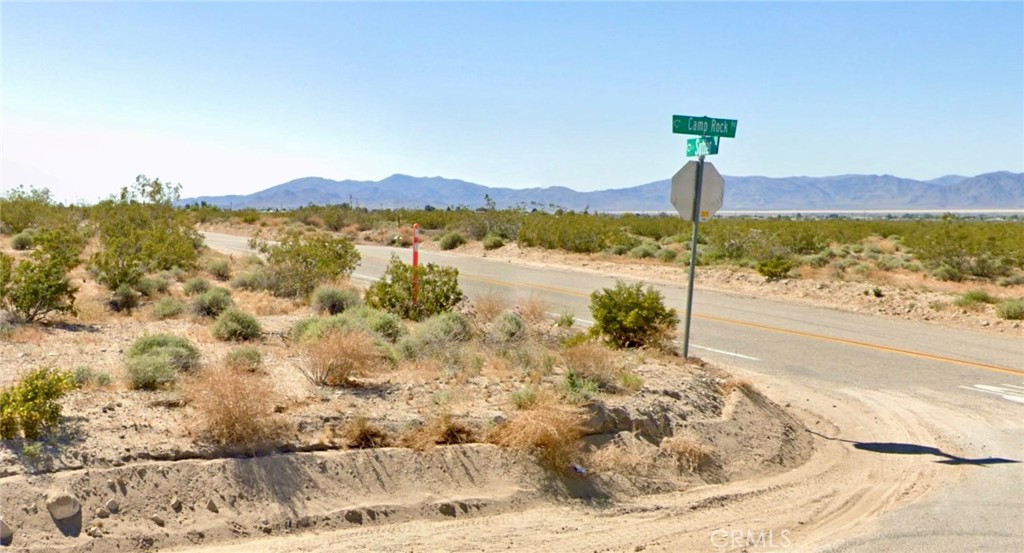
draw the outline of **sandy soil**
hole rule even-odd
[[[212,339],[207,320],[187,316],[165,321],[152,320],[145,306],[130,317],[103,312],[101,291],[83,282],[82,318],[47,327],[23,327],[0,343],[0,385],[42,364],[109,372],[116,384],[74,391],[63,402],[65,421],[60,434],[31,451],[19,439],[0,443],[0,517],[14,530],[11,551],[305,551],[514,550],[619,551],[742,550],[746,544],[733,541],[737,531],[804,550],[867,530],[863,523],[882,511],[909,503],[958,475],[914,456],[884,456],[851,449],[848,441],[933,443],[955,454],[958,446],[933,425],[939,409],[918,398],[891,393],[809,390],[760,378],[753,386],[723,369],[650,352],[631,353],[621,361],[644,380],[642,389],[632,394],[603,394],[585,406],[588,451],[574,470],[552,470],[529,454],[482,443],[442,446],[423,451],[400,447],[349,449],[340,435],[345,424],[364,417],[397,438],[444,413],[483,433],[516,413],[508,398],[530,379],[496,359],[488,358],[477,375],[447,376],[442,367],[412,366],[378,375],[367,387],[326,391],[310,386],[296,369],[300,351],[283,336],[296,321],[311,314],[309,308],[256,295],[235,294],[244,309],[259,314],[267,335],[258,345],[265,361],[261,377],[273,383],[274,397],[261,397],[291,428],[273,450],[256,456],[204,441],[197,412],[176,392],[135,392],[120,385],[124,352],[136,338],[161,331],[187,337],[201,347],[204,365],[217,365],[232,346]],[[986,319],[984,314],[926,312],[931,293],[947,299],[951,293],[892,284],[879,299],[860,292],[881,285],[804,280],[767,283],[754,272],[701,268],[699,284],[729,291],[789,298],[898,317],[914,317],[997,332],[1019,332],[1019,327]],[[468,244],[460,252],[677,282],[684,273],[681,267],[505,247],[492,253]],[[697,465],[666,461],[665,449],[673,437],[705,446],[711,454]],[[66,492],[82,504],[78,515],[58,522],[48,512],[47,501]],[[543,378],[550,384],[564,377],[565,368],[557,362]],[[600,451],[615,451],[599,462]]]

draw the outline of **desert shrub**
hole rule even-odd
[[[251,346],[243,346],[231,350],[225,355],[224,365],[231,368],[253,372],[257,371],[262,365],[262,356],[258,348]]]
[[[164,297],[155,304],[153,308],[153,315],[157,318],[162,320],[175,317],[183,313],[185,309],[185,304],[180,300],[170,297]]]
[[[519,410],[524,410],[533,407],[538,401],[538,393],[535,387],[530,386],[526,386],[518,389],[511,394],[510,399],[511,402],[514,407]]]
[[[183,286],[183,291],[188,295],[194,295],[206,292],[210,289],[210,285],[208,281],[199,277],[195,277],[187,280]]]
[[[265,377],[238,371],[226,366],[214,366],[201,371],[196,378],[188,382],[185,392],[189,405],[197,412],[201,437],[219,445],[237,445],[255,448],[283,438],[288,427],[274,412],[275,395],[273,386]]]
[[[408,330],[397,316],[374,309],[367,306],[359,306],[334,316],[328,317],[313,317],[301,320],[295,324],[290,334],[293,339],[301,342],[319,339],[330,330],[358,330],[372,333],[379,336],[388,342],[394,343],[400,338],[408,334]]]
[[[14,439],[20,435],[29,440],[37,440],[44,431],[58,424],[61,414],[60,397],[75,388],[74,375],[67,371],[62,371],[47,367],[43,367],[27,374],[11,387],[0,389],[0,439]]]
[[[158,284],[152,277],[141,277],[134,287],[135,292],[136,291],[146,298],[153,298],[158,292],[157,288]]]
[[[335,238],[327,234],[317,233],[303,235],[296,231],[288,231],[277,244],[253,240],[251,245],[267,256],[267,289],[276,296],[304,298],[308,296],[319,284],[339,278],[347,278],[359,264],[360,255],[351,241],[345,238]]]
[[[997,316],[1003,319],[1012,320],[1024,320],[1024,300],[1018,299],[1012,299],[1001,302],[996,309]]]
[[[231,287],[251,291],[258,291],[268,289],[269,285],[269,277],[264,271],[258,270],[256,271],[249,271],[238,274],[230,283]]]
[[[622,371],[619,375],[619,384],[622,389],[634,392],[640,391],[643,387],[644,381],[640,376],[628,371]]]
[[[656,253],[656,258],[664,262],[670,262],[675,261],[679,253],[675,250],[670,248],[662,248]]]
[[[452,349],[455,344],[467,341],[473,336],[473,330],[471,324],[465,317],[458,313],[446,312],[429,318],[418,325],[413,331],[410,336],[400,341],[398,345],[401,352],[406,358],[415,359],[424,356],[436,355]]]
[[[380,352],[372,336],[362,331],[339,329],[332,329],[316,340],[303,344],[300,359],[299,368],[303,375],[313,384],[319,386],[349,386],[354,384],[354,378],[381,370],[387,363],[385,356]]]
[[[566,329],[571,328],[575,325],[575,316],[570,312],[567,311],[562,313],[556,318],[555,322],[555,326]]]
[[[354,290],[344,289],[328,286],[320,286],[313,293],[313,305],[316,310],[320,312],[325,312],[331,315],[335,315],[343,312],[348,309],[357,305],[360,300],[358,292]]]
[[[155,390],[172,385],[177,382],[178,372],[171,361],[166,355],[156,354],[129,358],[125,359],[125,374],[128,386],[132,389],[139,390]]]
[[[431,263],[418,267],[419,294],[417,303],[412,302],[412,284],[413,268],[393,255],[383,277],[369,286],[365,296],[366,304],[393,313],[405,319],[418,320],[451,310],[456,305],[462,300],[463,295],[458,283],[458,270],[452,267],[444,267]]]
[[[193,301],[192,308],[194,313],[201,316],[210,317],[216,317],[235,304],[229,292],[226,288],[215,287],[198,295]]]
[[[460,234],[452,232],[444,235],[439,239],[438,243],[442,250],[450,250],[462,245],[466,242],[465,238]]]
[[[959,270],[953,267],[946,265],[942,265],[935,268],[931,273],[934,278],[941,281],[948,281],[959,282],[964,279],[963,273]]]
[[[212,259],[207,264],[206,269],[209,274],[219,281],[228,281],[231,276],[231,269],[229,261],[225,259]]]
[[[967,275],[985,278],[992,278],[1008,274],[1013,267],[1020,267],[1024,262],[1024,232],[1018,222],[979,222],[960,219],[950,213],[938,221],[919,221],[905,233],[903,243],[909,251],[928,268],[942,271],[935,277],[947,280],[958,280]],[[957,278],[942,278],[948,276]]]
[[[190,269],[196,266],[202,239],[186,211],[175,208],[174,203],[179,197],[180,185],[172,185],[140,175],[132,188],[123,188],[118,198],[101,202],[91,208],[90,218],[94,221],[99,232],[101,248],[90,257],[89,263],[99,282],[114,291],[123,284],[134,286],[144,274],[176,267]]]
[[[213,336],[223,341],[249,341],[259,339],[262,333],[262,327],[255,317],[240,310],[231,308],[223,311],[217,318],[211,329]]]
[[[105,372],[98,372],[87,366],[79,366],[74,370],[73,375],[75,386],[79,388],[90,385],[105,386],[109,386],[112,382],[111,376]]]
[[[567,399],[573,403],[585,403],[594,399],[600,391],[602,385],[597,380],[587,377],[576,371],[570,370],[566,375],[564,381],[565,391]]]
[[[528,329],[523,319],[517,314],[510,312],[505,312],[494,321],[488,333],[488,338],[493,341],[504,343],[519,342],[525,339],[528,333]]]
[[[445,412],[428,420],[422,425],[413,429],[402,440],[403,445],[418,451],[427,451],[437,445],[447,445],[471,443],[475,440],[473,430],[466,425],[454,419],[450,413]]]
[[[680,471],[690,473],[698,472],[709,463],[713,461],[713,448],[691,439],[679,436],[662,439],[659,447],[675,460]]]
[[[964,293],[953,302],[958,306],[968,308],[973,307],[979,304],[993,304],[998,303],[999,300],[983,289],[976,289]]]
[[[614,353],[602,344],[594,341],[589,341],[567,348],[563,355],[567,369],[586,379],[597,382],[600,388],[608,390],[616,388],[622,368],[616,360]]]
[[[372,424],[364,417],[358,417],[349,422],[342,431],[342,436],[348,448],[365,449],[384,447],[388,446],[390,441],[386,433],[377,426]]]
[[[586,417],[580,410],[574,407],[547,402],[534,404],[531,408],[519,412],[509,420],[495,427],[488,437],[488,441],[502,447],[526,451],[535,454],[552,469],[561,472],[570,472],[572,463],[578,455]]]
[[[614,289],[607,288],[591,293],[590,309],[595,322],[592,331],[595,335],[601,336],[612,345],[619,348],[660,345],[679,324],[675,309],[665,308],[661,293],[648,286],[646,292],[640,283],[630,285],[618,280]]]
[[[11,245],[12,249],[21,251],[30,249],[34,247],[35,237],[35,233],[31,229],[27,229],[14,235],[11,240]]]
[[[493,234],[489,234],[484,237],[482,244],[485,250],[491,250],[498,249],[504,246],[504,241],[501,236]]]
[[[50,191],[45,188],[40,189],[32,188],[26,189],[21,185],[6,191],[0,198],[0,227],[4,227],[13,234],[18,234],[32,227],[42,228],[52,218],[58,207],[54,204]]]
[[[523,219],[518,235],[519,244],[526,247],[542,247],[548,249],[560,249],[580,253],[592,253],[599,252],[614,243],[618,243],[617,235],[624,234],[619,226],[621,222],[613,218],[580,213],[557,213],[551,214],[537,212]]]
[[[629,251],[629,256],[640,259],[653,258],[658,253],[659,247],[657,244],[648,242],[635,247]]]
[[[137,339],[130,347],[125,354],[126,358],[137,358],[149,356],[161,356],[166,357],[169,363],[177,370],[190,370],[198,367],[200,359],[200,352],[188,339],[168,334],[153,334]]]
[[[1003,277],[998,280],[998,285],[1005,287],[1009,287],[1024,284],[1024,274],[1019,274],[1010,276]]]
[[[766,277],[769,281],[774,280],[778,280],[786,277],[790,271],[794,268],[795,264],[791,258],[783,256],[776,256],[766,260],[758,262],[757,267],[758,273]]]
[[[68,277],[68,272],[80,263],[78,258],[84,246],[84,238],[71,229],[64,226],[38,232],[36,239],[36,247],[27,258],[16,263],[10,256],[0,253],[0,308],[10,310],[27,322],[45,319],[51,314],[60,313],[77,314],[74,304],[76,291]]]
[[[486,294],[473,300],[473,308],[477,321],[484,322],[488,322],[494,319],[508,307],[507,301],[501,296],[492,290]]]
[[[113,311],[118,312],[124,311],[129,313],[139,305],[140,296],[132,287],[127,284],[121,284],[113,293],[108,303],[108,307]]]

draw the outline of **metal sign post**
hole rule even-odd
[[[419,237],[420,225],[417,223],[413,225],[413,258],[412,263],[413,267],[412,271],[412,300],[413,304],[418,304],[418,277],[419,255],[419,245],[420,239]]]
[[[683,359],[689,358],[689,342],[698,248],[699,222],[703,219],[708,219],[721,207],[724,194],[724,180],[711,163],[708,167],[710,192],[707,198],[702,200],[702,191],[705,172],[705,155],[718,154],[719,137],[734,138],[738,121],[705,117],[685,116],[674,115],[673,120],[673,132],[679,134],[697,135],[697,138],[689,139],[687,143],[687,157],[699,156],[694,179],[690,178],[694,168],[691,160],[673,177],[670,199],[682,218],[691,220],[693,224],[686,307],[683,341]],[[694,182],[693,195],[689,193],[689,182]]]
[[[692,316],[692,306],[697,257],[698,236],[700,219],[700,207],[705,155],[700,155],[697,169],[692,217],[693,225],[691,244],[691,252],[689,268],[689,281],[687,291],[687,298],[683,342],[683,358],[688,359],[690,329]]]

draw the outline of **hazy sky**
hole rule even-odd
[[[24,4],[2,3],[2,188],[22,184],[49,188],[60,201],[96,201],[132,183],[138,173],[182,184],[184,196],[248,193],[303,176],[377,180],[394,173],[455,178],[513,188],[558,185],[584,190],[625,187],[668,178],[685,162],[685,136],[671,133],[671,115],[705,115],[739,120],[736,139],[722,139],[720,155],[709,157],[723,174],[781,176],[875,173],[927,179],[949,174],[973,175],[997,170],[1024,171],[1024,3],[255,3],[168,3]]]

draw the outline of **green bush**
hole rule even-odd
[[[157,318],[162,320],[175,317],[183,313],[185,309],[185,304],[181,301],[171,297],[164,297],[155,304],[153,310],[153,315]]]
[[[678,323],[677,311],[665,307],[661,293],[648,286],[646,292],[640,283],[631,285],[619,280],[613,289],[606,288],[591,294],[590,309],[595,322],[592,331],[595,335],[602,336],[612,345],[620,348],[659,345],[667,339]]]
[[[142,277],[134,286],[135,291],[139,292],[143,296],[147,298],[153,298],[158,292],[157,286],[158,286],[157,282],[151,277]]]
[[[794,261],[789,257],[777,256],[758,263],[757,268],[758,273],[766,277],[769,281],[774,280],[778,280],[786,277],[795,265]]]
[[[492,325],[489,333],[489,337],[492,341],[501,342],[519,342],[526,338],[528,332],[528,328],[526,324],[520,316],[511,312],[504,312]]]
[[[132,389],[152,391],[171,386],[177,382],[178,372],[170,358],[162,354],[154,354],[145,356],[126,358],[125,363],[125,374],[128,386]]]
[[[656,243],[646,243],[635,247],[629,253],[630,256],[639,259],[652,258],[658,253],[659,247]]]
[[[194,295],[206,292],[210,289],[210,285],[208,281],[199,277],[189,278],[184,284],[183,287],[184,292],[188,295]]]
[[[216,317],[235,304],[229,292],[226,288],[215,287],[197,296],[193,301],[192,308],[194,313],[201,316],[212,317]]]
[[[997,283],[1001,286],[1006,287],[1014,286],[1024,284],[1024,275],[1020,274],[1000,278]]]
[[[254,316],[236,309],[227,309],[218,316],[212,328],[213,335],[218,339],[224,341],[249,341],[258,339],[262,333],[262,327]]]
[[[393,255],[383,277],[368,288],[365,297],[366,303],[370,306],[390,312],[406,319],[418,320],[451,310],[462,300],[463,295],[458,283],[458,270],[452,267],[443,267],[431,263],[418,268],[419,295],[418,302],[414,304],[412,300],[412,282],[413,268]]]
[[[571,370],[566,374],[565,381],[566,395],[569,400],[574,403],[582,403],[589,402],[597,396],[600,390],[600,383],[595,380],[585,377],[576,371]]]
[[[61,412],[60,397],[75,388],[74,375],[67,371],[61,371],[46,367],[29,373],[12,387],[0,389],[0,439],[13,439],[21,435],[30,440],[37,440],[43,431],[59,423]]]
[[[483,247],[487,250],[491,250],[498,249],[504,246],[504,241],[501,236],[494,234],[487,234],[483,239]]]
[[[198,350],[188,339],[168,334],[155,334],[145,336],[136,340],[124,355],[129,359],[160,355],[166,357],[169,363],[177,370],[191,370],[198,367],[200,359],[200,354]]]
[[[190,269],[196,266],[203,239],[196,230],[188,213],[173,206],[179,197],[180,185],[172,185],[140,175],[132,188],[122,188],[119,198],[103,201],[92,207],[90,217],[95,222],[99,232],[101,247],[90,259],[90,266],[97,276],[97,280],[111,290],[115,290],[123,284],[134,286],[143,274],[180,267]]]
[[[977,289],[966,292],[959,297],[954,303],[961,307],[965,307],[979,303],[994,304],[1000,301],[984,289]]]
[[[79,388],[91,384],[95,384],[99,386],[109,386],[111,383],[111,378],[109,374],[104,372],[98,372],[86,366],[79,366],[74,370],[73,375],[75,386]]]
[[[319,312],[325,312],[331,315],[335,315],[341,313],[350,308],[358,305],[360,300],[358,292],[352,290],[339,288],[328,286],[320,286],[313,292],[313,306]]]
[[[217,281],[226,281],[230,279],[231,275],[231,268],[227,259],[212,259],[207,264],[206,268],[208,273],[214,277]]]
[[[465,238],[460,234],[452,232],[442,236],[438,242],[442,250],[450,250],[462,245],[466,242]]]
[[[418,325],[408,337],[403,339],[398,343],[398,347],[404,357],[414,359],[426,356],[435,356],[450,350],[455,344],[470,340],[473,334],[472,327],[468,319],[457,313],[447,312],[430,317]]]
[[[252,291],[266,290],[269,285],[269,279],[267,273],[259,271],[250,271],[239,274],[232,280],[230,285],[234,288]]]
[[[230,351],[225,358],[225,365],[232,368],[241,369],[253,372],[259,370],[262,365],[262,356],[259,350],[253,346],[241,346]]]
[[[0,226],[7,227],[11,233],[17,234],[31,227],[44,228],[53,217],[57,209],[53,202],[50,191],[45,188],[41,189],[31,188],[26,190],[22,185],[8,190],[0,198]]]
[[[32,229],[27,229],[13,236],[11,240],[11,245],[12,249],[22,251],[31,249],[34,245],[35,233]]]
[[[111,298],[108,303],[109,308],[113,311],[118,312],[124,311],[129,313],[139,305],[139,294],[127,284],[121,284],[113,293]]]
[[[318,233],[303,235],[295,231],[289,231],[276,245],[254,239],[250,244],[267,256],[267,289],[276,296],[303,298],[308,297],[318,284],[340,278],[346,278],[353,272],[360,262],[360,255],[350,240],[343,238],[334,238],[328,234]]]
[[[1001,302],[996,308],[997,316],[1003,319],[1012,320],[1024,320],[1024,300],[1018,299],[1012,299]]]
[[[84,239],[72,229],[59,227],[38,232],[36,239],[36,247],[27,258],[16,264],[10,256],[0,253],[0,308],[8,309],[27,322],[44,319],[54,313],[78,314],[74,306],[76,291],[66,274],[80,263],[78,258],[84,246]]]
[[[656,258],[664,262],[670,262],[675,261],[678,255],[677,251],[673,249],[669,248],[662,248],[656,253]]]

